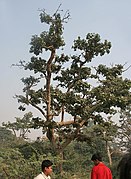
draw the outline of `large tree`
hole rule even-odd
[[[21,105],[18,108],[24,111],[26,109],[26,105],[31,106],[39,111],[41,115],[34,118],[34,128],[42,127],[44,133],[52,144],[52,148],[56,154],[62,155],[65,148],[69,143],[81,136],[83,127],[88,126],[88,120],[92,120],[98,122],[103,122],[103,114],[115,114],[119,108],[123,109],[131,102],[131,96],[129,91],[131,86],[131,80],[122,78],[123,66],[119,64],[109,67],[101,64],[95,67],[91,67],[91,63],[97,56],[101,56],[110,53],[111,43],[106,40],[102,42],[99,34],[92,33],[88,33],[85,38],[78,37],[74,42],[72,46],[71,56],[64,53],[64,48],[65,44],[63,36],[64,25],[70,18],[68,11],[63,15],[61,13],[60,6],[52,16],[48,14],[43,10],[41,11],[40,16],[41,23],[43,23],[49,26],[48,30],[43,32],[39,35],[33,35],[30,44],[30,53],[34,53],[29,62],[21,61],[17,65],[33,72],[33,76],[21,79],[24,84],[23,95],[15,95]]]

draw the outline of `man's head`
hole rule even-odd
[[[102,160],[102,158],[100,154],[98,153],[96,153],[92,155],[91,159],[94,163],[94,165],[98,165]]]
[[[52,171],[52,167],[53,163],[49,160],[44,160],[42,163],[41,167],[43,172],[46,176],[50,175],[50,174]]]

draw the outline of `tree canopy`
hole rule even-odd
[[[31,106],[39,111],[42,117],[39,116],[33,117],[33,127],[36,128],[42,127],[44,132],[52,145],[52,149],[58,154],[62,154],[66,147],[74,140],[83,135],[83,127],[88,127],[88,121],[91,120],[95,123],[104,123],[105,121],[103,117],[105,115],[113,115],[120,109],[124,109],[131,103],[131,95],[130,91],[131,83],[130,79],[123,78],[124,66],[119,63],[109,67],[103,64],[94,67],[90,64],[93,60],[97,60],[97,56],[103,56],[110,53],[112,43],[107,40],[102,41],[100,35],[96,33],[87,33],[84,38],[79,37],[74,42],[71,48],[72,54],[69,55],[64,53],[64,49],[65,43],[63,35],[64,29],[64,24],[68,22],[70,15],[67,11],[64,15],[59,7],[56,12],[52,15],[47,14],[44,9],[41,11],[40,16],[41,23],[48,25],[48,30],[43,32],[38,35],[33,35],[30,44],[30,51],[33,55],[29,62],[25,61],[21,61],[16,65],[24,68],[24,70],[30,70],[34,74],[26,78],[21,78],[24,85],[23,91],[24,95],[15,95],[20,105],[19,110],[25,111],[27,106]]]

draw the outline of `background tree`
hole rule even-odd
[[[96,138],[100,138],[98,140],[102,139],[100,140],[104,141],[105,145],[104,146],[108,157],[110,168],[112,165],[112,155],[114,151],[114,147],[113,143],[115,142],[115,137],[117,136],[117,132],[118,128],[116,124],[113,121],[109,120],[110,121],[101,124],[94,127],[94,130],[96,134]]]
[[[10,130],[9,130],[5,128],[0,126],[0,145],[1,149],[3,147],[7,148],[6,147],[11,145],[12,142],[13,144],[13,142],[16,138],[15,137]]]
[[[130,150],[131,148],[131,105],[129,105],[125,110],[121,110],[120,115],[119,126],[119,130],[118,134],[119,142],[120,147],[125,150]]]
[[[102,56],[110,52],[111,43],[106,40],[102,42],[99,34],[92,33],[88,33],[84,39],[78,37],[74,42],[72,49],[72,55],[67,55],[62,52],[65,45],[63,35],[64,25],[70,17],[68,11],[63,15],[59,14],[62,12],[59,7],[56,12],[52,15],[47,14],[45,11],[41,11],[40,16],[41,22],[49,26],[48,30],[42,32],[39,36],[37,35],[32,36],[30,52],[34,54],[29,62],[21,61],[16,65],[22,67],[26,70],[32,71],[34,75],[23,79],[22,80],[25,86],[23,89],[24,95],[15,95],[21,105],[19,109],[24,110],[29,105],[37,109],[43,117],[34,117],[34,128],[43,127],[43,132],[49,140],[55,153],[63,158],[63,152],[67,146],[81,134],[83,127],[87,126],[88,120],[103,122],[103,114],[115,114],[117,107],[124,109],[130,102],[131,97],[130,93],[131,81],[127,79],[122,79],[123,69],[123,65],[118,65],[107,67],[101,64],[96,67],[92,67],[91,63],[94,58],[98,56]],[[62,173],[62,167],[60,164],[59,169]]]
[[[6,123],[3,122],[2,125],[3,126],[8,129],[12,130],[12,131],[14,135],[24,139],[27,139],[28,138],[27,134],[28,135],[29,132],[30,134],[30,129],[31,129],[33,124],[32,122],[32,118],[33,116],[31,112],[27,113],[22,117],[24,118],[16,117],[15,116],[16,121],[15,122],[11,122],[9,121]]]
[[[42,160],[48,158],[53,161],[54,165],[53,170],[53,174],[52,178],[61,178],[58,172],[57,166],[56,164],[61,161],[61,158],[58,158],[53,151],[51,144],[45,136],[42,140],[31,141],[25,140],[21,138],[17,137],[17,138],[11,133],[13,132],[2,127],[1,133],[0,154],[0,178],[13,178],[11,179],[19,178],[33,178],[41,171],[40,167]],[[103,161],[109,166],[108,156],[106,151],[105,142],[103,139],[103,133],[100,133],[101,129],[98,124],[94,125],[89,125],[88,123],[88,128],[83,128],[83,135],[78,136],[77,141],[73,141],[65,148],[64,153],[64,157],[62,161],[63,163],[64,176],[61,177],[64,179],[68,179],[72,178],[79,179],[89,178],[91,169],[94,164],[90,161],[93,152],[100,151],[103,155]],[[110,143],[111,150],[114,151],[112,155],[113,166],[111,167],[113,174],[113,178],[117,179],[116,178],[117,174],[117,166],[120,159],[123,153],[116,153],[118,148],[114,148],[115,144],[118,145],[114,139],[112,143],[114,144]],[[113,132],[111,137],[113,138]]]
[[[31,142],[33,143],[25,141],[23,138],[16,137],[15,134],[14,136],[11,130],[8,130],[4,127],[0,127],[0,178],[9,179],[7,178],[17,179],[15,178],[23,179],[27,179],[34,178],[41,170],[41,168],[40,168],[42,160],[46,158],[47,156],[53,160],[53,156],[52,158],[50,152],[52,150],[48,150],[51,148],[48,143],[48,145],[47,146],[47,141],[43,142]]]
[[[96,151],[102,153],[106,153],[107,159],[108,157],[108,162],[111,168],[112,164],[112,156],[114,152],[115,152],[117,147],[116,143],[116,139],[118,130],[118,128],[117,124],[112,121],[109,116],[108,118],[104,119],[104,117],[103,116],[103,121],[105,121],[101,123],[96,121],[95,120],[95,124],[91,121],[88,122],[88,127],[84,127],[83,130],[83,134],[79,136],[80,137],[76,139],[80,141],[84,141],[88,142],[88,148],[90,145],[93,149],[94,147],[94,154]],[[114,149],[115,147],[115,151]]]

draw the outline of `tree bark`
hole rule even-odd
[[[112,167],[112,159],[110,149],[108,143],[108,141],[106,141],[106,147],[108,158],[110,167],[111,165]]]

